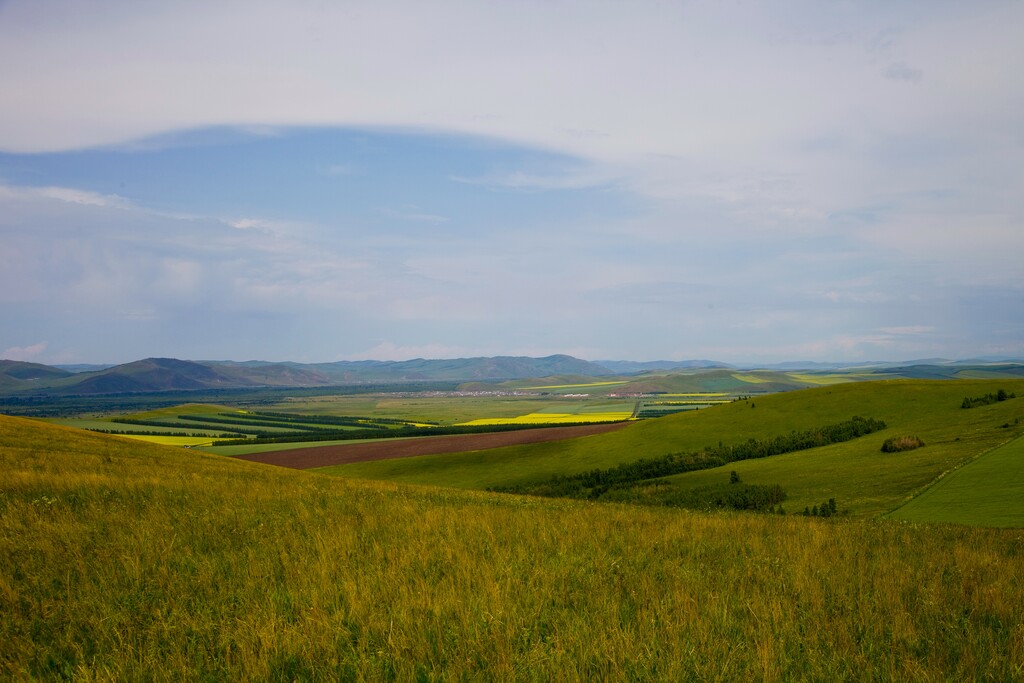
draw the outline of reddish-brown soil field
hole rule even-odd
[[[502,432],[385,440],[375,442],[309,447],[236,456],[239,459],[299,469],[303,469],[368,461],[490,449],[507,446],[560,440],[608,432],[628,426],[628,422],[606,424],[530,429]]]

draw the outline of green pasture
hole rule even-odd
[[[986,453],[945,476],[924,492],[890,514],[891,518],[912,521],[935,521],[984,526],[1013,527],[1024,527],[1024,438],[1018,437],[1013,441]]]
[[[858,515],[875,515],[892,509],[947,471],[1023,432],[1024,425],[1002,426],[1024,418],[1024,398],[967,410],[959,408],[964,397],[984,394],[1003,388],[1023,394],[1024,381],[964,381],[895,380],[882,382],[841,384],[773,395],[637,422],[615,432],[569,440],[458,454],[451,454],[336,466],[322,471],[343,476],[480,489],[541,481],[557,474],[571,474],[673,452],[692,452],[709,445],[738,443],[753,438],[766,438],[846,420],[855,415],[885,420],[888,429],[856,440],[819,449],[730,464],[749,483],[780,484],[791,496],[785,507],[791,511],[835,497],[843,507]],[[928,445],[920,450],[894,454],[881,454],[883,439],[900,434],[918,435]],[[696,486],[724,475],[710,470],[676,476]]]
[[[180,415],[217,415],[223,413],[240,412],[238,408],[222,405],[189,403],[187,404],[116,416],[130,419],[147,420],[162,420],[173,419]]]

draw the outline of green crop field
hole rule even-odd
[[[192,403],[128,414],[121,417],[144,420],[151,419],[171,419],[181,415],[215,415],[221,413],[236,411],[237,409],[229,406],[213,404],[203,404]]]
[[[358,481],[270,467],[0,416],[0,678],[111,680],[1018,680],[1024,660],[1024,531],[869,520],[828,520],[730,513],[713,514]]]
[[[121,438],[132,439],[157,444],[171,446],[193,447],[200,446],[208,446],[215,440],[209,437],[195,436],[175,436],[153,435],[124,434],[126,435],[117,435]]]
[[[721,442],[727,445],[831,424],[858,415],[884,420],[888,429],[850,442],[763,459],[732,463],[725,468],[677,475],[676,480],[696,486],[720,480],[735,468],[748,483],[780,484],[790,496],[784,507],[792,513],[835,496],[841,506],[857,515],[875,515],[894,509],[948,471],[1024,432],[1024,398],[964,411],[960,406],[963,398],[993,392],[1003,387],[1024,396],[1024,383],[1019,380],[897,380],[885,382],[849,383],[753,398],[707,409],[642,421],[615,432],[572,440],[467,453],[362,463],[324,468],[325,472],[347,476],[481,489],[542,481],[556,474],[566,475],[672,453],[694,451]],[[905,433],[917,435],[926,442],[926,448],[899,454],[881,454],[880,447],[886,437]]]
[[[206,453],[224,456],[234,456],[304,448],[312,448],[324,446],[345,445],[381,441],[385,439],[350,439],[348,440],[334,440],[252,444],[244,444],[225,446],[203,446],[199,449]],[[386,439],[390,442],[416,437],[397,437]]]
[[[362,415],[448,425],[480,419],[513,418],[517,416],[543,411],[572,413],[590,410],[601,411],[606,409],[591,407],[609,405],[609,400],[603,396],[596,396],[590,399],[530,396],[493,395],[453,395],[448,393],[434,396],[415,395],[401,396],[384,395],[378,396],[332,396],[281,402],[267,407],[266,410],[325,415]],[[620,400],[611,404],[622,404]],[[627,410],[632,411],[632,403]]]

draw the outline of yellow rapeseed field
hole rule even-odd
[[[459,424],[472,426],[483,425],[528,424],[592,423],[628,420],[633,416],[631,412],[615,411],[617,412],[571,413],[531,413],[515,417],[501,418],[488,418],[469,421]]]

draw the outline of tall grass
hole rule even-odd
[[[1024,673],[1024,532],[874,521],[832,523],[801,518],[694,513],[354,481],[265,467],[0,417],[0,677],[153,680],[263,679],[272,680],[650,680],[1015,680]]]

